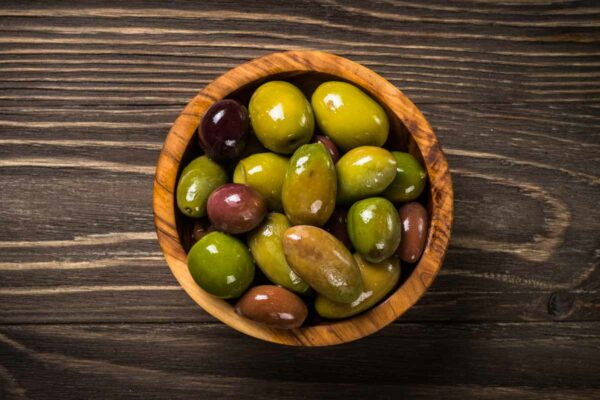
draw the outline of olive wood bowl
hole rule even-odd
[[[449,241],[453,215],[453,190],[447,162],[435,135],[422,113],[403,93],[386,80],[368,68],[344,58],[320,51],[291,51],[270,54],[238,66],[215,79],[190,101],[171,128],[158,159],[153,192],[154,221],[159,242],[171,271],[188,295],[203,309],[232,328],[259,339],[282,344],[300,346],[323,346],[349,342],[369,335],[388,325],[409,309],[424,293],[431,284],[441,267]],[[430,228],[424,252],[414,269],[401,285],[382,302],[366,312],[344,320],[319,322],[293,330],[274,329],[239,316],[229,302],[210,296],[196,284],[189,272],[186,262],[185,222],[177,208],[174,194],[179,174],[185,165],[199,154],[196,131],[202,116],[213,103],[224,98],[235,98],[246,104],[254,89],[263,82],[276,79],[292,82],[303,90],[309,99],[312,92],[321,83],[328,80],[347,81],[361,88],[385,108],[390,120],[390,137],[386,147],[410,152],[425,165],[430,181],[421,200],[427,205],[430,217]]]

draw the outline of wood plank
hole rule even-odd
[[[449,7],[443,2],[427,2],[421,5],[384,2],[372,8],[358,2],[344,4],[333,1],[251,5],[238,3],[204,2],[200,8],[181,3],[166,5],[162,2],[115,4],[92,2],[75,10],[66,2],[24,6],[19,2],[6,2],[0,13],[0,36],[1,105],[27,100],[29,104],[181,104],[194,95],[200,87],[240,62],[274,51],[309,48],[331,51],[350,58],[372,68],[397,85],[418,103],[457,102],[563,102],[600,100],[598,39],[600,10],[595,2],[582,2],[576,7],[546,2],[519,4],[460,3]]]
[[[13,360],[2,369],[3,389],[8,398],[17,398],[20,393],[32,399],[45,398],[48,393],[65,398],[190,398],[263,398],[267,396],[285,399],[302,397],[319,398],[408,397],[423,398],[433,397],[456,398],[473,397],[494,399],[519,398],[592,398],[600,393],[596,373],[600,367],[600,340],[596,333],[600,326],[595,323],[460,324],[442,325],[418,324],[396,325],[361,341],[329,348],[301,349],[277,346],[248,338],[224,326],[211,324],[105,325],[37,325],[0,327],[0,353],[3,359]]]

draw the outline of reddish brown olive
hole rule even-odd
[[[257,191],[250,187],[242,184],[225,184],[218,188],[209,196],[207,204],[207,211],[209,219],[216,229],[227,233],[236,234],[247,232],[255,228],[260,224],[267,212],[266,201]]]
[[[332,215],[324,227],[327,231],[333,235],[345,245],[348,249],[352,250],[352,245],[348,235],[347,226],[347,209],[339,207],[334,210]]]
[[[315,135],[312,141],[312,142],[316,143],[320,143],[323,144],[330,155],[334,164],[339,160],[340,156],[340,154],[336,146],[332,140],[328,137],[323,135]]]
[[[237,303],[235,309],[238,314],[249,319],[259,322],[272,327],[284,329],[293,329],[298,328],[302,325],[308,314],[308,310],[302,299],[287,289],[272,285],[262,285],[251,288]]]
[[[422,254],[427,238],[429,223],[429,218],[427,210],[419,203],[415,202],[410,202],[399,208],[399,216],[401,224],[402,234],[401,242],[397,250],[397,253],[403,261],[410,263],[416,262]]]
[[[192,228],[192,237],[194,243],[200,240],[204,236],[209,233],[215,230],[215,227],[213,226],[207,221],[203,219],[199,219],[194,221]]]

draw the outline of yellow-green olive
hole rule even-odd
[[[401,239],[401,230],[398,212],[392,203],[386,199],[379,197],[375,197],[362,200],[353,204],[348,213],[348,234],[353,245],[356,251],[361,254],[370,262],[379,262],[391,256],[397,249]]]
[[[248,245],[257,264],[270,281],[277,284],[300,293],[306,292],[310,287],[289,267],[283,250],[282,239],[284,233],[291,225],[285,215],[278,213],[269,213],[262,224],[248,235]]]
[[[349,204],[355,201],[382,193],[394,179],[396,175],[396,162],[392,154],[383,148],[371,146],[362,146],[351,150],[343,156],[336,165],[338,184],[337,202],[340,204]]]
[[[377,102],[355,86],[344,82],[330,81],[320,85],[312,95],[311,102],[320,130],[332,139],[344,152],[356,147],[368,145],[381,146],[386,142],[389,131],[389,122],[385,111]]]
[[[294,271],[318,293],[336,302],[349,303],[356,300],[363,289],[362,279],[357,264],[349,250],[331,234],[317,227],[305,225],[290,227],[283,235],[283,247],[286,259]]]
[[[176,198],[178,207],[182,213],[189,217],[198,218],[205,216],[208,197],[218,187],[226,183],[228,179],[226,171],[218,164],[206,156],[200,156],[187,165],[182,172],[181,176],[177,185]]]
[[[394,202],[402,202],[414,200],[420,196],[426,184],[427,179],[427,175],[423,166],[419,163],[415,157],[408,153],[396,151],[392,153],[396,161],[396,174],[393,181],[384,192],[383,196]]]
[[[329,154],[322,143],[315,143],[301,146],[292,156],[285,177],[282,192],[282,201],[285,212],[290,221],[294,225],[304,224],[309,225],[322,226],[330,217],[335,207],[337,184],[335,167]]]
[[[309,102],[298,88],[288,82],[280,81],[271,81],[262,85],[253,93],[249,105],[249,109],[251,124],[256,136],[265,147],[272,151],[287,154],[294,152],[298,147],[309,142],[313,134],[314,126],[314,116]]]
[[[364,259],[360,254],[356,253],[354,256],[360,270],[364,287],[362,292],[358,298],[351,303],[341,303],[335,302],[323,296],[318,296],[315,301],[315,308],[318,314],[325,318],[334,319],[344,318],[352,316],[369,309],[380,301],[395,287],[399,280],[401,271],[400,262],[396,257],[391,257],[380,262],[376,263],[371,263]]]
[[[243,159],[236,166],[233,176],[233,182],[247,185],[253,188],[261,194],[266,200],[270,210],[279,211],[283,210],[281,202],[281,195],[283,183],[289,162],[288,158],[272,153],[258,153]]]
[[[188,268],[193,278],[200,287],[212,295],[221,298],[232,298],[239,297],[248,287],[254,278],[255,268],[252,257],[246,246],[239,240],[234,237],[221,232],[211,232],[203,237],[193,246],[188,255]]]

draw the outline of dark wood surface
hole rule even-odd
[[[90,2],[75,7],[71,2],[1,2],[0,15],[0,398],[18,399],[145,398],[460,398],[579,399],[600,397],[600,110],[600,7],[597,2],[550,1],[496,2],[323,1],[295,2]],[[455,219],[451,246],[443,269],[424,299],[393,325],[359,342],[329,348],[297,349],[267,344],[239,334],[200,311],[175,282],[160,253],[152,226],[151,195],[154,166],[167,130],[188,100],[212,79],[241,62],[276,50],[316,48],[342,55],[374,69],[404,91],[426,115],[444,147],[454,177]]]

